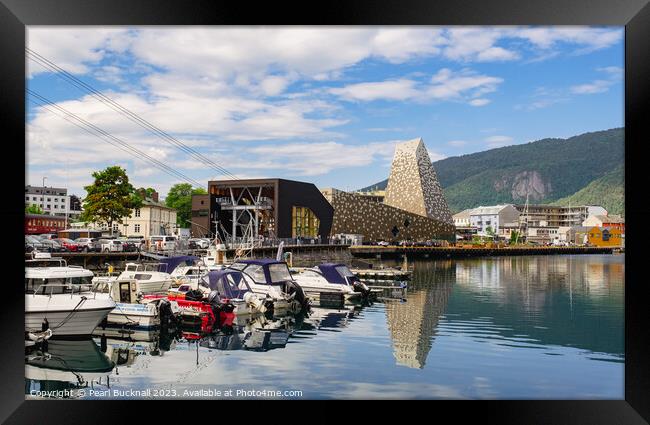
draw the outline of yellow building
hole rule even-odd
[[[601,247],[618,247],[623,246],[622,231],[618,228],[613,228],[607,227],[603,228],[599,227],[591,227],[587,234],[587,240],[589,245]]]

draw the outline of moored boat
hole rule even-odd
[[[100,322],[102,322],[115,307],[115,302],[110,298],[99,296],[93,289],[92,279],[94,273],[81,267],[68,265],[63,259],[51,258],[49,254],[41,253],[32,260],[26,261],[25,278],[25,331],[29,333],[40,332],[50,329],[54,337],[74,335],[90,335]]]

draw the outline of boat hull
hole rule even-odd
[[[41,331],[43,321],[47,318],[53,332],[53,336],[72,336],[91,335],[94,330],[108,315],[112,311],[113,307],[103,307],[105,308],[85,309],[79,309],[73,312],[69,311],[31,311],[25,313],[25,330],[29,332]]]
[[[111,311],[107,318],[108,324],[115,325],[120,325],[132,327],[143,328],[155,327],[160,325],[160,320],[156,306],[152,304],[139,304],[117,303],[115,309]]]

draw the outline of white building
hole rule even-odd
[[[486,206],[481,206],[471,210],[469,214],[470,218],[470,226],[477,228],[477,235],[484,236],[488,235],[487,229],[490,228],[497,235],[502,225],[506,223],[513,223],[518,221],[520,213],[512,204],[505,204],[504,205]]]
[[[143,200],[142,207],[131,210],[131,217],[122,217],[122,223],[113,222],[113,234],[117,235],[139,237],[147,238],[153,235],[173,235],[178,233],[177,228],[177,212],[158,201],[158,194],[154,192],[152,198],[147,198]],[[88,223],[76,223],[77,226],[96,230],[101,230],[106,231],[110,230],[106,224]]]
[[[34,206],[38,206],[43,210],[45,214],[64,217],[66,214],[70,217],[79,215],[81,211],[71,211],[70,206],[70,197],[67,193],[67,188],[41,187],[25,185],[25,207]]]
[[[454,223],[454,224],[458,229],[458,227],[462,228],[466,228],[470,227],[470,213],[473,209],[466,209],[452,216]]]
[[[586,219],[582,222],[582,226],[589,227],[615,227],[619,228],[624,229],[624,225],[625,221],[620,215],[599,215],[591,215]]]

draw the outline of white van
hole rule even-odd
[[[176,249],[178,239],[174,236],[160,235],[156,235],[149,238],[149,246],[151,250],[156,251],[172,251]]]

